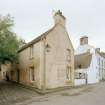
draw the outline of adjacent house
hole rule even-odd
[[[25,45],[19,49],[21,50],[18,51],[19,55],[18,74],[18,79],[17,79],[19,83],[30,86],[35,87],[35,88],[44,90],[45,89],[49,89],[61,87],[69,87],[74,85],[74,49],[68,34],[66,28],[66,19],[63,15],[61,11],[57,11],[54,15],[53,17],[54,19],[54,26],[49,30],[38,37]]]
[[[11,61],[10,63],[7,59],[5,62],[5,63],[0,65],[1,67],[0,66],[1,69],[0,74],[1,78],[0,76],[1,80],[7,80],[7,75],[9,80],[10,74],[11,69],[12,71],[12,66]]]
[[[75,53],[75,84],[77,85],[86,84],[90,84],[99,82],[101,80],[105,79],[105,55],[102,51],[101,53],[99,48],[95,48],[95,47],[88,44],[88,38],[89,37],[85,36],[81,38],[80,39],[80,44]]]
[[[99,71],[99,80],[105,80],[105,53],[104,52],[100,52],[100,49],[99,48],[97,49],[96,50],[97,53],[96,54],[98,66],[97,67]]]

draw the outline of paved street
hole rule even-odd
[[[105,105],[105,82],[102,82],[98,84],[92,85],[71,89],[64,91],[57,92],[45,95],[40,95],[35,92],[28,89],[23,88],[12,83],[0,82],[0,105]]]
[[[14,105],[22,102],[22,103],[27,100],[29,100],[33,97],[38,96],[38,94],[33,91],[32,91],[28,89],[26,89],[16,85],[16,84],[4,82],[5,81],[0,81],[0,105]]]

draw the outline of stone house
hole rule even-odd
[[[61,87],[69,87],[74,85],[74,49],[68,34],[66,28],[66,19],[60,11],[58,11],[54,14],[53,19],[54,17],[54,26],[49,30],[38,37],[25,45],[19,49],[18,54],[19,52],[18,76],[20,78],[18,79],[19,83],[37,88],[38,89],[44,90],[45,89],[49,89]]]
[[[95,47],[88,44],[88,37],[84,36],[85,37],[80,38],[80,44],[75,53],[75,75],[76,83],[79,84],[83,83],[83,81],[82,83],[83,79],[87,79],[86,80],[84,83],[85,84],[89,84],[96,83],[105,78],[105,56],[104,56],[105,54],[101,52],[99,48],[95,48]],[[76,82],[78,81],[79,83]]]
[[[9,80],[13,81],[18,82],[18,75],[17,71],[18,73],[17,64],[8,60],[4,60],[6,61],[0,65],[0,80],[8,80],[9,82]]]
[[[1,80],[7,80],[6,76],[8,75],[8,79],[10,77],[10,73],[12,69],[12,66],[11,61],[10,63],[7,59],[5,62],[5,63],[0,65],[1,71],[0,70],[1,74]]]

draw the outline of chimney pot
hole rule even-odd
[[[95,48],[96,52],[100,52],[100,48],[96,48],[96,50]]]
[[[66,18],[65,18],[60,10],[59,10],[56,12],[55,13],[53,17],[54,17],[55,24],[60,24],[64,26],[65,26],[65,24]]]
[[[80,45],[84,45],[88,44],[88,37],[86,36],[84,36],[80,38]]]

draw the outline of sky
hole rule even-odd
[[[52,27],[54,25],[53,16],[53,11],[61,10],[63,14],[66,18],[67,22],[66,23],[67,30],[69,34],[71,40],[75,49],[78,47],[79,43],[79,38],[83,36],[88,36],[89,38],[89,43],[94,46],[96,47],[100,47],[102,51],[105,51],[105,0],[0,0],[0,15],[5,15],[10,14],[14,19],[15,27],[14,25],[13,29],[17,34],[20,37],[26,40],[27,43]]]

